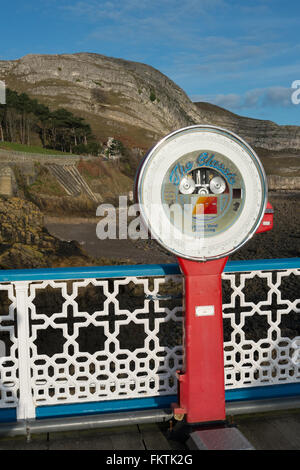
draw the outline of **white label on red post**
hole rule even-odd
[[[204,316],[212,316],[215,314],[214,305],[210,305],[206,306],[196,306],[196,315],[197,317]]]

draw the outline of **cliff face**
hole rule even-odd
[[[234,132],[248,142],[253,147],[276,151],[291,149],[295,149],[300,150],[300,126],[281,126],[269,120],[262,120],[244,117],[230,112],[213,104],[202,102],[196,103],[200,113],[205,114],[207,120],[212,124],[225,128]]]
[[[270,190],[276,191],[280,189],[280,190],[291,191],[299,191],[300,189],[300,177],[287,177],[276,175],[269,175],[268,178],[268,186]]]
[[[86,118],[90,123],[97,137],[106,138],[111,135],[122,138],[130,144],[146,148],[156,140],[170,131],[206,119],[180,88],[166,76],[148,65],[112,58],[90,53],[79,53],[77,54],[49,55],[28,55],[18,60],[12,61],[0,61],[0,78],[5,81],[8,86],[17,91],[23,91],[52,107],[64,107]]]

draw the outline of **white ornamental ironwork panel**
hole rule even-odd
[[[256,271],[244,273],[223,273],[223,287],[224,350],[225,370],[225,385],[227,389],[266,385],[289,383],[300,381],[300,362],[299,358],[300,336],[300,270],[293,269],[281,271]]]
[[[34,417],[34,407],[41,405],[177,394],[176,370],[182,369],[182,276],[152,277],[130,277],[115,279],[85,279],[69,281],[11,282],[0,283],[0,408],[18,407],[18,418]],[[224,331],[225,389],[300,382],[300,268],[274,271],[257,271],[238,273],[223,272],[223,309]]]
[[[16,299],[13,285],[2,283],[0,286],[0,408],[7,408],[16,407],[18,402],[19,390],[18,367],[18,344],[16,312]]]
[[[29,290],[30,337],[32,386],[34,404],[41,405],[67,402],[90,401],[175,394],[176,390],[175,373],[182,365],[182,349],[181,345],[182,315],[181,298],[164,294],[166,288],[177,291],[181,288],[181,276],[169,276],[157,278],[144,278],[128,277],[124,279],[108,280],[89,279],[74,281],[47,281],[31,283]]]

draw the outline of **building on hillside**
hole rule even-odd
[[[113,137],[108,137],[105,150],[104,153],[106,157],[110,160],[119,160],[122,155],[122,143]]]

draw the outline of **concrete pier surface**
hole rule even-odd
[[[0,437],[0,451],[5,450],[74,450],[121,451],[160,451],[186,453],[189,449],[186,442],[176,438],[170,439],[170,427],[168,422],[163,423],[143,424],[110,428],[66,432],[44,433],[30,436],[30,441],[25,436],[7,437]],[[242,434],[256,450],[300,450],[300,409],[239,416],[232,418],[231,422]]]

